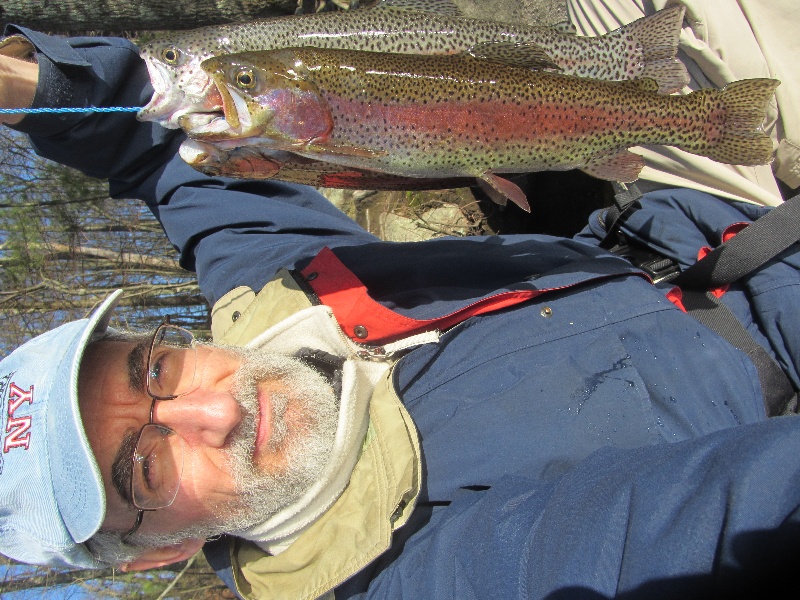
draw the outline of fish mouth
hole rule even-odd
[[[196,141],[191,139],[186,139],[181,145],[179,149],[179,156],[188,164],[196,168],[209,164],[213,164],[220,161],[219,156],[219,152],[211,145]]]
[[[208,141],[243,140],[254,136],[259,133],[253,129],[253,124],[246,100],[231,87],[219,81],[215,81],[218,95],[218,101],[215,111],[185,113],[178,118],[179,125],[191,138]]]
[[[176,119],[171,118],[177,109],[185,99],[185,94],[175,85],[170,83],[176,79],[175,74],[167,72],[163,65],[155,64],[152,60],[144,58],[153,90],[153,94],[150,101],[138,112],[137,117],[140,121],[149,121],[156,122],[167,128],[175,129],[179,127]]]
[[[222,99],[213,81],[198,69],[199,73],[192,73],[193,77],[191,89],[187,90],[181,80],[182,72],[176,72],[160,62],[145,58],[150,79],[154,92],[150,100],[137,114],[138,120],[155,122],[166,128],[173,129],[183,128],[181,121],[189,115],[218,115],[222,109]]]
[[[224,134],[230,130],[230,127],[223,112],[192,112],[180,115],[177,120],[180,128],[191,138],[199,140],[205,140],[212,141],[215,139],[226,139]]]

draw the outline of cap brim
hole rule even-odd
[[[75,542],[84,542],[98,531],[105,517],[105,494],[102,476],[83,427],[78,396],[78,379],[81,362],[85,349],[95,335],[106,331],[113,311],[123,291],[117,290],[104,300],[86,321],[82,329],[76,332],[61,361],[53,378],[53,384],[68,393],[53,393],[49,400],[52,404],[47,413],[48,436],[50,441],[50,469],[54,481],[61,484],[54,487],[54,495],[66,527]]]

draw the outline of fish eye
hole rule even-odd
[[[237,72],[235,78],[236,83],[238,87],[245,89],[249,89],[255,87],[255,78],[252,70],[245,69]]]
[[[180,50],[173,46],[167,46],[161,50],[161,59],[166,63],[170,65],[177,65],[180,58],[181,54]]]

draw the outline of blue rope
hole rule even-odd
[[[85,107],[83,108],[29,108],[7,109],[0,109],[0,114],[25,114],[48,113],[72,113],[95,112],[107,113],[114,112],[139,112],[144,107]]]

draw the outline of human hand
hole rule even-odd
[[[38,64],[32,60],[33,54],[33,47],[23,36],[12,36],[0,41],[0,108],[26,108],[30,106],[34,97],[38,81]],[[11,124],[16,124],[24,118],[24,114],[0,114],[0,123]]]

